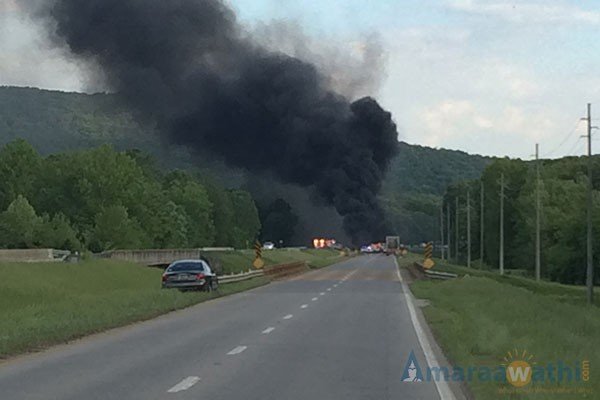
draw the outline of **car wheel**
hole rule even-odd
[[[212,280],[211,281],[211,289],[214,291],[218,290],[218,280],[214,279]]]
[[[205,291],[210,293],[211,291],[212,293],[212,282],[208,282],[203,286],[205,286],[204,289]]]

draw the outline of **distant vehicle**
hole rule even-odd
[[[369,253],[367,254],[376,253],[377,251],[377,249],[372,245],[361,246],[361,252],[364,253]]]
[[[335,250],[344,250],[344,245],[340,243],[335,243],[330,246],[330,248],[331,248]]]
[[[263,245],[263,249],[267,250],[271,250],[275,249],[275,244],[272,242],[265,242]]]
[[[398,236],[386,236],[385,249],[385,253],[386,255],[395,254],[399,251],[400,245],[400,241]]]
[[[209,292],[218,289],[218,277],[212,270],[209,264],[206,260],[178,260],[169,265],[162,276],[162,288],[176,288],[182,291],[191,290],[203,290]]]

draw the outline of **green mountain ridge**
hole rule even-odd
[[[141,124],[114,94],[82,94],[21,87],[0,87],[0,146],[21,137],[44,155],[78,149],[84,149],[109,143],[119,150],[136,149],[152,154],[162,167],[186,169],[199,168],[208,170],[221,178],[226,186],[237,187],[243,184],[244,175],[228,168],[217,159],[196,156],[187,148],[166,143],[152,124]],[[447,186],[455,182],[478,178],[493,158],[468,154],[462,151],[439,149],[399,142],[399,154],[392,162],[384,181],[381,196],[391,227],[406,242],[432,240],[436,237],[437,215],[441,198]]]

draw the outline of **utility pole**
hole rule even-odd
[[[484,258],[484,188],[483,181],[480,181],[480,254],[479,252],[480,260],[480,268],[484,267],[483,266]]]
[[[467,190],[467,267],[471,268],[471,230],[470,209],[470,190],[471,189]]]
[[[459,214],[458,210],[459,206],[459,202],[458,195],[455,199],[455,244],[454,242],[455,248],[455,255],[456,264],[460,263],[459,262],[459,245],[458,247],[459,239]]]
[[[592,137],[591,112],[591,104],[587,103],[587,119],[588,161],[588,175],[587,198],[587,271],[586,275],[587,297],[588,304],[593,304],[593,262],[592,233],[593,235],[592,226],[592,211],[593,203],[592,192],[593,188],[592,183],[592,149],[591,141]]]
[[[447,232],[447,247],[448,245],[447,258],[449,262],[451,258],[451,248],[450,243],[451,237],[450,218],[451,218],[450,213],[450,206],[449,201],[446,205],[446,209],[447,227],[446,226]]]
[[[500,189],[500,232],[499,255],[499,266],[500,274],[503,275],[504,273],[504,192],[505,186],[504,179],[504,175],[502,172],[501,176]]]
[[[535,276],[537,282],[541,279],[541,246],[540,223],[540,211],[541,207],[540,202],[540,178],[539,155],[539,144],[536,143],[536,150],[535,154],[536,160],[536,238],[535,247],[536,245],[535,254]]]
[[[440,208],[440,228],[441,248],[441,259],[445,261],[444,241],[444,220],[443,205],[443,201],[442,204]]]

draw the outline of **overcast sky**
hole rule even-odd
[[[400,139],[412,143],[489,155],[519,157],[530,160],[536,142],[540,142],[542,156],[556,157],[584,153],[585,121],[578,120],[585,114],[587,101],[595,104],[600,115],[600,1],[592,0],[487,1],[469,0],[302,0],[229,0],[240,20],[251,32],[261,31],[264,39],[276,43],[278,35],[268,38],[269,29],[260,29],[285,20],[307,36],[306,43],[325,60],[325,51],[336,55],[327,61],[329,69],[343,77],[345,59],[352,74],[364,74],[370,83],[362,85],[355,95],[370,93],[392,112],[399,129]],[[82,65],[66,56],[62,50],[50,48],[35,25],[23,19],[17,7],[18,0],[0,0],[0,85],[32,86],[71,91],[90,90]],[[377,51],[360,51],[364,45],[377,41]],[[600,147],[600,139],[593,144]]]

